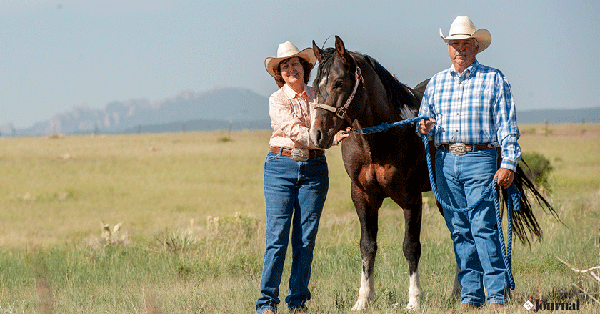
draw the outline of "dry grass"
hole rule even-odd
[[[133,135],[0,138],[0,270],[0,313],[52,312],[57,313],[251,313],[257,296],[264,243],[262,169],[270,132],[234,132],[226,142],[222,132]],[[544,125],[521,126],[523,150],[539,152],[549,158],[556,171],[549,177],[554,190],[553,201],[566,227],[541,212],[536,213],[545,233],[545,241],[528,247],[515,243],[514,268],[517,285],[513,303],[505,313],[523,312],[522,303],[528,299],[582,300],[582,313],[599,312],[593,303],[578,293],[573,284],[581,285],[587,291],[599,291],[599,286],[584,282],[555,258],[561,258],[580,268],[593,266],[598,262],[597,227],[600,220],[600,136],[600,125],[550,125],[549,135]],[[359,283],[359,227],[349,195],[349,181],[342,165],[339,147],[327,152],[331,184],[318,236],[312,282],[313,299],[309,305],[313,313],[346,313],[355,300]],[[382,210],[377,265],[376,298],[367,313],[402,313],[407,291],[407,268],[401,249],[403,229],[403,213],[387,200]],[[436,207],[426,206],[423,216],[423,255],[420,269],[423,288],[423,308],[415,313],[443,313],[455,306],[448,298],[454,266],[450,238]],[[103,235],[101,221],[109,224],[110,236]],[[286,294],[286,272],[282,285],[281,296]],[[117,233],[113,227],[123,221]]]

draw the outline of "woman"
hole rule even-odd
[[[264,192],[266,208],[266,247],[260,287],[262,296],[256,302],[256,313],[275,313],[279,302],[279,288],[291,228],[292,261],[288,295],[285,300],[290,310],[295,313],[305,313],[305,302],[311,298],[308,286],[310,277],[314,246],[319,222],[329,185],[328,169],[323,149],[315,149],[309,138],[309,130],[311,123],[311,112],[314,108],[314,89],[306,85],[309,81],[310,73],[316,62],[312,49],[308,48],[301,51],[288,41],[278,46],[277,57],[269,57],[265,59],[266,70],[275,80],[280,89],[269,97],[269,111],[273,132],[269,142],[270,148],[264,167]],[[348,135],[341,132],[336,135],[336,143]]]

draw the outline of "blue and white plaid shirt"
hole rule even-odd
[[[485,144],[489,143],[501,147],[502,155],[501,168],[515,170],[522,151],[517,141],[520,135],[516,119],[516,111],[510,85],[503,75],[499,70],[483,65],[476,60],[461,74],[457,73],[453,66],[433,76],[427,86],[421,104],[419,115],[426,116],[436,119],[436,123],[433,128],[435,145],[454,143],[477,144]]]

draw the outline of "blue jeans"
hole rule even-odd
[[[304,162],[296,162],[289,157],[269,152],[264,165],[264,192],[266,208],[266,247],[260,287],[262,296],[257,300],[256,310],[259,314],[269,309],[275,310],[280,301],[278,297],[280,284],[291,228],[292,260],[288,294],[285,301],[290,309],[304,307],[306,301],[312,297],[308,288],[311,272],[313,253],[319,222],[329,185],[328,169],[325,157],[317,157]]]
[[[509,291],[509,281],[501,251],[501,246],[496,221],[496,212],[493,199],[491,195],[476,208],[468,212],[458,212],[444,208],[443,213],[454,244],[454,248],[457,264],[460,269],[458,280],[462,286],[461,295],[461,303],[480,305],[486,302],[484,287],[487,292],[487,302],[494,303],[506,304],[510,296]],[[458,156],[439,148],[436,154],[436,182],[440,196],[447,203],[457,208],[465,208],[476,202],[492,181],[497,169],[496,150],[492,149],[477,151]]]

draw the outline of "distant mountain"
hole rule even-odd
[[[183,123],[189,126],[189,130],[193,130],[197,123],[191,121],[219,121],[220,124],[215,122],[204,125],[238,125],[253,125],[255,121],[263,121],[268,118],[268,98],[257,94],[247,89],[235,88],[221,88],[201,93],[189,92],[183,92],[172,98],[152,103],[146,99],[134,99],[123,102],[116,101],[109,103],[102,109],[93,109],[85,105],[76,106],[69,111],[56,114],[48,120],[39,122],[29,128],[13,130],[12,125],[5,125],[0,127],[1,134],[30,135],[44,135],[52,133],[72,134],[77,133],[119,133],[134,130],[139,130],[140,126],[151,129],[145,126],[155,125],[179,124],[179,131]]]
[[[203,131],[214,130],[270,129],[270,120],[268,114],[268,98],[257,94],[247,89],[237,88],[222,88],[200,93],[192,92],[182,92],[174,97],[153,103],[146,99],[134,99],[122,102],[117,101],[106,104],[103,109],[93,109],[85,105],[77,106],[66,112],[56,114],[48,120],[39,122],[27,129],[14,129],[12,124],[0,125],[0,135],[45,135],[53,133],[73,134],[82,133],[150,133],[188,131],[199,130]],[[552,123],[600,123],[600,107],[583,109],[518,111],[518,124]]]

